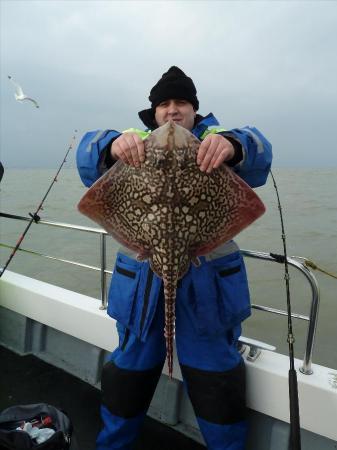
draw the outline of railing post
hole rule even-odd
[[[305,259],[298,257],[288,257],[287,259],[289,264],[302,272],[309,282],[311,288],[312,294],[311,306],[310,311],[305,352],[303,361],[303,365],[299,369],[299,371],[306,375],[310,375],[313,373],[312,366],[312,357],[318,318],[318,313],[320,298],[319,287],[316,279],[312,272],[306,267],[304,263],[298,261],[297,259]],[[270,253],[257,252],[243,249],[240,251],[244,256],[278,262]]]
[[[306,277],[310,284],[311,289],[312,293],[312,299],[309,318],[310,316],[309,324],[307,332],[306,347],[302,367],[299,368],[300,372],[306,375],[311,375],[313,372],[311,365],[312,365],[312,358],[318,319],[318,314],[320,299],[320,293],[318,283],[315,277],[309,269],[305,266],[303,266],[302,272]]]
[[[100,309],[103,310],[107,308],[107,299],[106,278],[106,236],[104,233],[100,233],[100,246],[101,268],[101,304]]]

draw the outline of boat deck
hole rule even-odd
[[[62,370],[47,363],[32,355],[21,356],[5,348],[0,345],[0,363],[1,367],[0,376],[0,411],[13,405],[39,403],[48,403],[67,412],[73,423],[75,435],[78,445],[78,450],[94,450],[96,436],[101,427],[99,411],[100,403],[100,391],[92,386]],[[147,417],[138,440],[135,445],[135,450],[205,450],[205,447],[197,443],[193,440],[152,419]]]

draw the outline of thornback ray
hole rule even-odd
[[[144,142],[145,148],[145,161],[137,168],[118,161],[99,179],[95,182],[78,203],[78,210],[100,225],[120,243],[137,253],[137,260],[148,260],[151,268],[163,280],[165,303],[165,334],[169,375],[172,376],[176,289],[178,280],[184,276],[189,269],[191,261],[196,265],[200,264],[198,256],[204,255],[231,239],[263,214],[265,210],[263,203],[253,190],[225,164],[208,174],[201,171],[196,161],[196,157],[200,142],[190,131],[170,121],[150,134]]]

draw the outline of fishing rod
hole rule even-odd
[[[30,213],[29,214],[31,218],[26,227],[24,231],[17,242],[13,250],[5,264],[3,268],[0,268],[0,279],[10,263],[20,246],[22,242],[33,222],[37,223],[41,218],[37,215],[42,208],[43,204],[54,184],[57,180],[57,176],[58,176],[63,166],[70,151],[73,147],[76,137],[77,130],[74,130],[74,134],[70,141],[70,143],[63,160],[56,173],[50,185],[41,201],[34,214]]]
[[[293,333],[291,310],[289,274],[288,266],[286,242],[286,238],[282,212],[282,208],[278,191],[275,179],[271,170],[270,171],[277,197],[278,207],[280,215],[283,246],[284,255],[269,254],[276,260],[281,263],[284,263],[286,287],[287,306],[288,324],[288,334],[287,338],[289,353],[290,366],[288,379],[289,381],[289,391],[290,413],[290,446],[291,450],[301,450],[300,422],[298,390],[297,373],[295,369],[294,360],[294,343],[295,341]]]

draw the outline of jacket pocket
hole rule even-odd
[[[226,330],[240,323],[250,315],[250,299],[247,276],[244,262],[241,253],[235,251],[235,253],[212,261],[211,264],[215,274],[215,282],[218,295],[220,320]]]
[[[111,281],[109,291],[107,313],[116,320],[126,327],[130,327],[132,319],[132,315],[137,296],[137,292],[139,283],[140,276],[141,264],[136,261],[121,254],[118,253]]]

